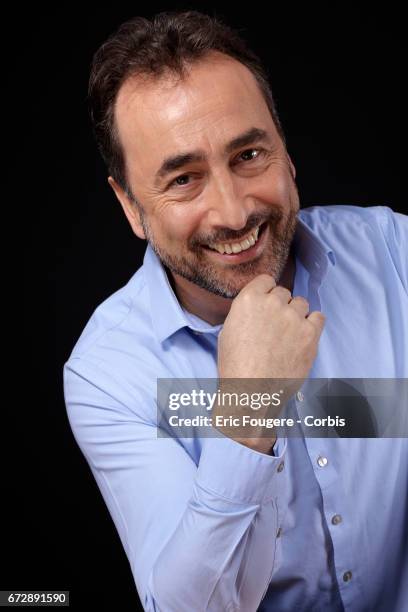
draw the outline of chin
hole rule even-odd
[[[207,290],[214,294],[227,299],[234,299],[246,285],[250,282],[257,276],[263,272],[261,271],[254,271],[247,274],[239,281],[236,280],[236,273],[235,275],[235,279],[229,283],[224,280],[219,282],[215,281],[210,283],[206,286]]]

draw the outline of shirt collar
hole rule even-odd
[[[204,321],[194,314],[190,313],[181,306],[172,288],[163,265],[148,242],[143,262],[144,277],[148,288],[150,303],[150,312],[153,326],[157,339],[161,342],[167,339],[178,330],[187,327],[197,333],[218,333],[222,327],[222,324],[214,326]],[[326,276],[329,264],[335,265],[335,257],[333,252],[329,247],[305,222],[302,218],[302,211],[298,212],[297,225],[293,242],[294,253],[301,261],[306,270],[321,284]]]
[[[334,266],[336,262],[335,254],[331,248],[307,223],[308,217],[307,213],[300,209],[297,219],[298,221],[293,242],[293,249],[296,256],[301,262],[310,275],[316,279],[318,285],[322,284],[328,272],[329,266]]]

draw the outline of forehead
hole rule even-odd
[[[125,158],[128,171],[145,178],[156,171],[164,157],[199,148],[206,151],[209,156],[215,155],[223,149],[225,143],[254,125],[266,130],[272,135],[277,135],[271,115],[253,75],[247,67],[235,60],[217,52],[191,67],[187,78],[182,81],[166,76],[156,81],[137,77],[128,79],[120,88],[115,105],[115,121]]]

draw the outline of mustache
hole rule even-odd
[[[244,237],[255,228],[266,222],[276,225],[283,217],[283,213],[281,209],[275,208],[266,213],[255,213],[249,218],[246,226],[244,229],[237,231],[231,230],[229,227],[219,231],[215,234],[201,234],[194,237],[191,242],[191,247],[194,248],[210,243],[223,243],[231,241],[239,240]]]

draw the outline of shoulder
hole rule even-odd
[[[312,206],[299,210],[299,216],[308,226],[317,231],[321,228],[328,229],[337,229],[340,231],[352,224],[356,224],[360,227],[366,225],[385,232],[395,231],[396,226],[406,227],[408,222],[408,216],[393,211],[391,207],[384,205],[376,205],[364,207],[353,205],[345,204],[343,205]]]
[[[407,255],[408,233],[408,216],[394,211],[391,207],[384,205],[376,205],[365,207],[350,205],[328,205],[326,206],[313,206],[299,210],[299,217],[320,238],[333,249],[337,257],[352,257],[363,252],[370,261],[381,261],[390,266],[399,277],[406,290],[408,286],[408,259]]]
[[[132,318],[136,318],[147,324],[148,304],[148,292],[143,273],[143,266],[137,271],[126,284],[108,297],[95,308],[84,327],[71,352],[70,358],[83,358],[102,347],[108,338],[110,342],[116,337],[122,336],[125,330],[129,330]],[[146,327],[141,324],[134,331],[141,331]]]
[[[126,398],[133,396],[136,386],[141,390],[148,385],[148,381],[153,380],[153,373],[157,370],[158,360],[155,356],[158,352],[157,341],[152,324],[150,313],[150,297],[142,266],[133,276],[126,285],[111,295],[95,309],[86,324],[64,366],[64,375],[66,386],[69,381],[74,380],[78,383],[80,378],[117,398],[124,398],[127,389],[129,393]]]
[[[339,237],[343,240],[353,239],[358,232],[361,240],[367,239],[369,242],[375,234],[391,248],[404,246],[404,235],[408,230],[408,217],[393,210],[389,207],[384,205],[376,205],[365,207],[350,205],[329,205],[325,206],[313,206],[299,210],[299,217],[317,234],[324,240],[328,241]]]

